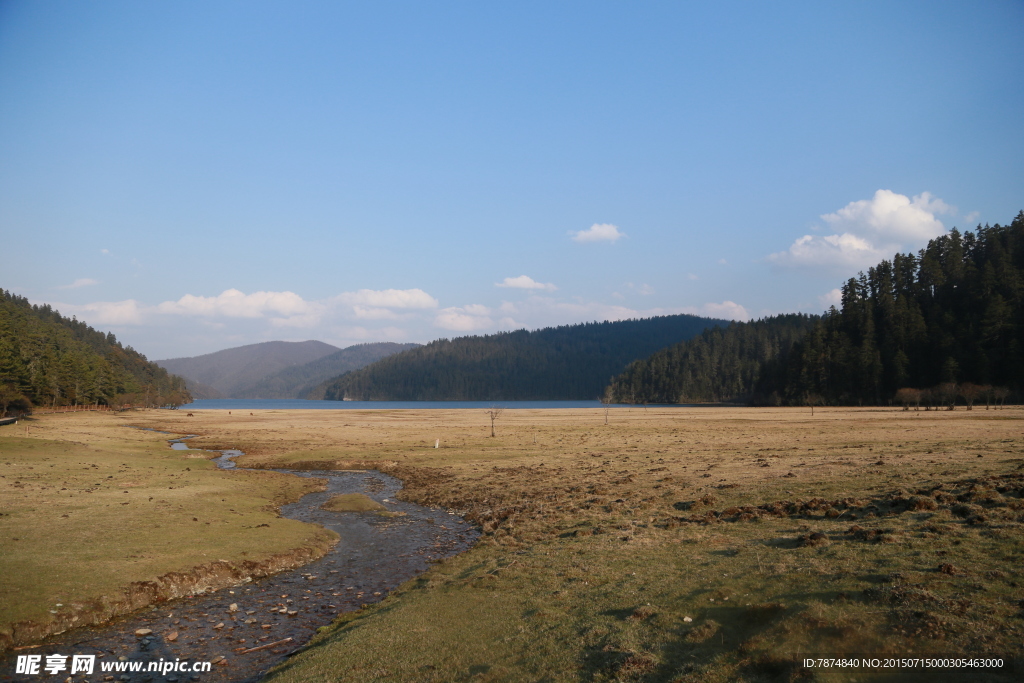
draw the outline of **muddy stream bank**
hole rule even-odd
[[[375,470],[345,471],[276,470],[299,476],[327,480],[327,490],[306,494],[300,501],[280,507],[282,517],[318,524],[336,532],[341,539],[325,556],[296,569],[214,592],[159,603],[100,626],[81,627],[44,639],[39,646],[6,652],[0,659],[0,680],[9,681],[161,681],[256,682],[270,668],[304,645],[316,632],[342,614],[382,600],[390,590],[427,569],[431,563],[466,550],[478,539],[479,530],[452,513],[395,499],[402,482]],[[386,507],[387,512],[332,512],[319,509],[329,498],[342,493],[362,493]],[[163,661],[216,661],[209,672],[146,672],[148,664]],[[69,676],[72,654],[97,656],[93,673]],[[16,674],[16,657],[29,654],[42,655],[39,673],[33,675]],[[67,668],[52,676],[43,671],[48,655],[68,655]],[[101,662],[142,662],[142,671],[101,671]],[[215,461],[219,469],[232,470],[241,451],[226,450]],[[174,449],[188,449],[180,438],[170,442]]]

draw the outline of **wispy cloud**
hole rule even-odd
[[[434,325],[443,329],[460,332],[471,332],[493,328],[495,324],[488,307],[477,304],[472,304],[461,307],[451,307],[440,310],[434,320]]]
[[[344,292],[335,297],[335,301],[355,306],[359,305],[383,308],[414,309],[428,309],[438,307],[439,303],[436,299],[419,288],[402,290],[394,289],[379,290],[361,289],[355,292]]]
[[[839,307],[842,301],[842,294],[840,289],[836,288],[818,297],[819,303],[826,309],[833,306]]]
[[[80,278],[69,284],[55,287],[55,289],[64,290],[68,290],[81,288],[98,284],[97,280],[90,278]]]
[[[808,234],[796,239],[787,251],[773,253],[766,258],[770,262],[787,267],[836,268],[864,268],[891,256],[905,247],[921,246],[927,241],[944,233],[946,228],[936,216],[955,212],[955,208],[926,192],[912,198],[880,188],[871,199],[854,201],[835,212],[820,216],[832,234],[821,236]]]
[[[316,305],[302,299],[299,295],[289,291],[279,292],[260,291],[250,294],[246,294],[236,289],[229,289],[216,296],[196,296],[188,293],[176,301],[167,301],[157,305],[157,310],[162,313],[176,315],[217,316],[228,317],[257,318],[273,315],[293,316],[311,314]]]
[[[364,289],[353,292],[344,292],[324,300],[307,300],[292,291],[259,291],[248,294],[233,288],[212,296],[187,294],[178,299],[148,306],[133,300],[118,302],[98,302],[82,305],[61,305],[61,310],[91,316],[90,320],[99,324],[122,325],[139,325],[179,318],[189,318],[211,322],[223,319],[245,319],[269,322],[271,328],[314,328],[328,320],[393,320],[412,312],[437,308],[438,301],[421,289],[399,290],[395,289],[377,290]]]
[[[732,301],[727,300],[720,303],[709,302],[699,307],[688,307],[679,311],[695,315],[729,320],[746,321],[751,317],[745,307]]]
[[[554,291],[558,289],[553,283],[544,283],[538,282],[526,275],[522,275],[517,277],[506,277],[501,283],[495,283],[496,287],[532,290],[537,290]]]
[[[584,243],[604,241],[614,242],[626,235],[620,231],[618,227],[612,224],[593,224],[589,229],[577,231],[570,231],[573,241],[580,243]]]
[[[80,305],[64,304],[54,304],[54,308],[66,315],[76,315],[94,326],[107,326],[136,325],[145,323],[147,308],[134,299],[115,302],[94,302]]]

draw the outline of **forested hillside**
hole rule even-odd
[[[601,396],[609,379],[633,360],[647,356],[656,350],[694,336],[706,328],[727,322],[682,314],[645,319],[596,323],[439,340],[418,348],[388,357],[362,369],[344,375],[323,385],[323,397],[329,400],[351,399],[358,400],[546,400],[595,399]]]
[[[777,392],[792,402],[808,396],[820,396],[832,403],[887,403],[901,387],[928,389],[942,385],[1003,386],[1018,392],[1024,387],[1024,211],[1008,226],[979,227],[973,233],[954,230],[932,241],[918,254],[901,254],[851,279],[843,286],[841,310],[831,310],[786,360],[784,372],[771,375],[777,379],[759,388],[762,394]]]
[[[73,318],[66,318],[47,305],[32,305],[24,298],[0,289],[0,414],[12,410],[26,411],[32,406],[56,406],[90,404],[116,405],[125,404],[153,406],[178,405],[191,401],[182,379],[169,374],[130,347],[123,347],[111,333],[104,334]]]
[[[900,254],[848,280],[842,288],[841,309],[833,308],[818,320],[786,315],[708,332],[693,341],[666,350],[632,366],[609,386],[616,399],[624,401],[670,401],[751,400],[756,403],[888,404],[898,395],[904,403],[931,397],[931,402],[951,404],[959,395],[967,404],[984,397],[996,398],[1024,390],[1024,215],[1022,211],[1009,226],[985,226],[964,234],[955,229],[929,242],[918,254]]]
[[[751,399],[768,362],[787,356],[794,346],[816,323],[818,316],[791,314],[772,317],[749,323],[733,322],[727,326],[708,329],[691,339],[661,350],[647,358],[633,362],[624,373],[615,378],[610,387],[612,400],[619,403],[699,403]]]

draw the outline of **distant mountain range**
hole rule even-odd
[[[366,365],[389,355],[417,346],[413,344],[399,344],[387,342],[356,345],[342,349],[322,342],[310,340],[302,342],[273,341],[237,347],[195,357],[158,360],[156,364],[185,379],[190,393],[196,398],[298,398],[315,386],[329,379]]]

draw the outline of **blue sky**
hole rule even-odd
[[[680,312],[741,319],[789,311],[821,312],[846,278],[899,250],[916,249],[947,228],[1009,222],[1024,205],[1024,8],[1020,2],[788,3],[669,3],[11,2],[0,2],[0,286],[107,329],[152,358],[186,356],[269,339],[320,339],[340,346],[367,341],[418,341],[505,329]]]

